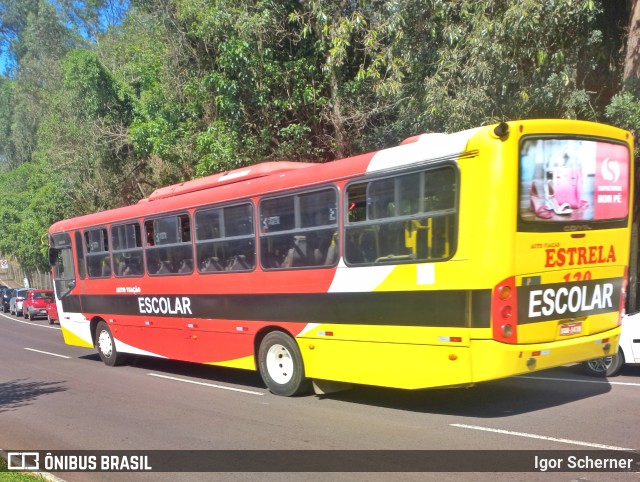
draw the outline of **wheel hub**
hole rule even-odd
[[[266,355],[266,364],[269,375],[277,384],[285,384],[290,381],[293,376],[294,365],[292,357],[289,351],[283,346],[279,344],[276,344],[270,347]]]
[[[98,346],[101,353],[107,358],[111,356],[113,351],[113,344],[110,336],[108,332],[104,330],[100,332],[98,339]]]

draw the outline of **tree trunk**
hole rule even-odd
[[[625,83],[631,79],[640,79],[640,2],[637,0],[628,1],[630,16],[626,55],[624,69],[624,79]]]

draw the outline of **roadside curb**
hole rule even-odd
[[[36,477],[40,477],[48,481],[53,482],[66,482],[65,480],[47,472],[39,472],[41,471],[36,472],[36,471],[32,472],[24,471],[23,473],[32,475]],[[0,456],[8,462],[8,453],[4,450],[0,449]],[[8,472],[11,473],[11,471]]]

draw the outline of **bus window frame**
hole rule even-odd
[[[113,264],[112,266],[109,232],[107,225],[101,225],[97,226],[93,226],[89,228],[85,228],[82,232],[84,248],[83,250],[85,262],[86,264],[87,278],[92,279],[107,279],[112,277],[113,273]],[[87,241],[87,234],[100,230],[104,230],[106,242],[106,249],[94,252],[88,252],[89,244]],[[102,275],[98,276],[93,276],[90,274],[89,263],[89,258],[97,258],[98,256],[102,257],[101,265],[106,258],[109,264],[108,268],[109,274],[105,275],[105,266],[102,266],[100,271]]]
[[[458,247],[461,186],[461,178],[459,165],[452,161],[447,160],[438,162],[428,162],[412,166],[407,169],[391,169],[350,179],[345,185],[343,190],[342,225],[342,255],[345,265],[349,267],[359,267],[389,265],[433,263],[446,262],[454,257]],[[424,173],[443,168],[449,168],[453,171],[455,192],[453,200],[453,208],[428,211],[406,215],[401,215],[372,219],[368,219],[369,207],[366,203],[364,211],[365,221],[349,221],[349,189],[355,184],[365,184],[365,197],[369,195],[371,183],[386,179],[395,179],[407,175]],[[434,259],[428,259],[406,258],[402,256],[376,261],[358,263],[350,262],[347,258],[348,229],[356,227],[372,227],[384,225],[389,225],[393,223],[447,216],[453,216],[454,223],[452,227],[453,237],[448,256]],[[424,195],[424,186],[419,185],[419,194]],[[430,213],[440,213],[435,216],[426,216]]]
[[[529,191],[523,191],[521,154],[523,143],[530,139],[571,140],[579,140],[612,144],[623,146],[627,150],[629,171],[628,175],[627,194],[631,196],[631,180],[634,174],[629,170],[633,165],[633,153],[629,152],[628,145],[625,141],[600,136],[556,134],[529,134],[523,136],[519,139],[516,157],[517,169],[517,197],[516,204],[517,232],[545,233],[552,232],[568,232],[623,228],[627,227],[630,218],[631,208],[627,210],[627,215],[623,218],[600,220],[556,220],[552,222],[546,221],[531,221],[523,219],[520,207],[520,203],[523,196],[529,196]]]
[[[143,269],[150,277],[166,276],[191,276],[194,272],[194,261],[195,257],[194,242],[195,234],[193,228],[193,217],[188,209],[183,210],[167,212],[143,218],[141,224],[141,232],[144,251],[144,259],[145,265]],[[180,246],[185,247],[190,245],[191,261],[190,271],[184,272],[180,272],[181,268],[179,267],[174,270],[160,273],[161,265],[156,272],[152,272],[149,268],[149,252],[154,250],[169,249]],[[190,238],[189,242],[179,241],[175,243],[161,244],[156,244],[156,222],[162,220],[173,217],[178,221],[181,216],[186,216],[189,223],[189,228]],[[152,223],[153,233],[153,244],[149,244],[147,225],[150,221]],[[180,225],[177,221],[175,225],[177,239],[181,237]]]
[[[340,246],[341,221],[340,217],[341,189],[334,183],[324,184],[290,190],[271,195],[262,196],[259,201],[256,218],[258,228],[257,237],[257,243],[259,263],[262,270],[268,272],[294,270],[325,269],[335,268],[340,260],[339,252],[335,254],[331,263],[327,264],[296,266],[287,266],[271,267],[265,266],[264,253],[262,245],[263,240],[280,236],[291,235],[294,244],[296,235],[306,237],[306,233],[315,233],[320,231],[333,230],[333,234],[328,249],[333,242],[338,250]],[[335,200],[336,218],[335,224],[331,225],[313,226],[304,228],[296,227],[302,224],[300,213],[301,208],[299,196],[316,193],[322,191],[333,191]],[[286,230],[267,233],[262,233],[262,203],[282,198],[293,197],[293,204],[294,228]],[[286,253],[282,261],[286,261]],[[293,245],[289,249],[294,249]]]
[[[143,235],[144,231],[144,225],[137,219],[133,219],[127,221],[111,224],[109,230],[109,235],[111,239],[111,246],[112,266],[114,267],[113,274],[116,278],[123,278],[140,277],[144,276],[146,269],[146,260],[144,246],[144,239]],[[127,226],[137,226],[138,228],[140,246],[135,248],[115,249],[114,236],[114,230],[123,227],[126,229]],[[116,264],[116,256],[122,254],[126,259],[126,255],[140,252],[140,261],[139,272],[127,274],[119,274],[119,267],[120,261]]]
[[[258,256],[256,228],[256,219],[257,211],[256,206],[252,199],[242,199],[223,203],[201,206],[195,209],[193,213],[193,241],[195,249],[194,265],[198,273],[204,275],[216,274],[243,273],[250,273],[256,270],[258,263]],[[226,269],[234,265],[224,266],[220,266],[221,269],[208,270],[204,269],[204,263],[208,260],[199,261],[199,255],[198,246],[220,243],[247,240],[253,241],[254,261],[252,268],[242,269]],[[225,222],[224,209],[242,206],[250,206],[252,219],[250,220],[251,230],[251,234],[231,236],[222,236],[222,232],[226,233],[224,229]],[[221,236],[216,238],[198,239],[198,228],[197,217],[200,213],[218,210],[223,213],[219,218],[219,223],[222,227]]]
[[[77,265],[77,270],[79,279],[83,280],[86,278],[87,274],[84,246],[84,238],[83,233],[79,230],[74,230],[75,251],[74,249]]]

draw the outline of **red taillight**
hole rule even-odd
[[[504,280],[494,288],[492,303],[492,319],[493,339],[505,343],[517,343],[517,302],[515,280],[514,276]]]

